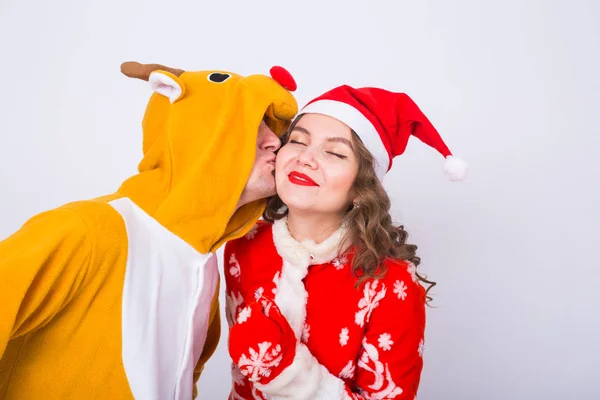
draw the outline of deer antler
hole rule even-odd
[[[128,77],[135,78],[143,80],[148,81],[150,75],[153,71],[160,70],[166,71],[172,73],[178,77],[185,71],[183,70],[169,67],[159,64],[143,64],[132,61],[121,63],[121,72]]]

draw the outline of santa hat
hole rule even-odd
[[[409,138],[413,136],[435,149],[446,159],[444,168],[447,178],[452,181],[459,181],[465,179],[467,168],[466,163],[452,154],[432,124],[409,96],[403,93],[396,93],[377,88],[355,88],[345,85],[335,88],[312,100],[297,114],[316,113],[333,117],[344,123],[355,131],[374,158],[376,174],[381,181],[391,167],[393,158],[400,155],[405,151]]]

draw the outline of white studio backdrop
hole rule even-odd
[[[243,74],[266,73],[272,65],[282,65],[292,72],[298,83],[297,97],[300,104],[336,85],[377,86],[410,94],[434,123],[452,150],[470,163],[469,179],[460,184],[446,182],[442,173],[442,158],[433,150],[414,139],[383,182],[393,200],[393,216],[409,230],[411,242],[418,244],[422,271],[439,284],[433,290],[435,308],[429,310],[420,399],[600,399],[598,367],[600,360],[600,263],[598,253],[600,213],[600,132],[598,118],[600,107],[600,3],[591,0],[551,1],[534,0],[491,2],[473,0],[387,1],[273,1],[185,2],[60,0],[31,2],[0,0],[1,95],[0,111],[0,238],[8,236],[33,214],[72,200],[90,198],[114,191],[123,179],[134,173],[141,154],[141,119],[150,91],[146,83],[126,78],[118,73],[121,61],[155,62],[185,69],[224,69]],[[226,399],[230,383],[225,316],[222,340],[199,383],[201,399]]]

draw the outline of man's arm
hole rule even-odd
[[[0,358],[2,357],[8,343],[12,339],[23,335],[49,323],[71,300],[85,277],[91,258],[91,246],[86,227],[82,219],[72,209],[60,208],[42,213],[30,219],[23,227],[0,243]]]

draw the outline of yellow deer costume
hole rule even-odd
[[[33,217],[19,230],[0,243],[0,399],[189,399],[195,396],[194,385],[207,359],[212,355],[220,336],[218,297],[219,276],[214,252],[226,241],[242,236],[252,227],[264,209],[264,199],[235,209],[253,166],[259,124],[264,119],[277,134],[282,134],[297,111],[297,104],[286,83],[285,70],[272,70],[272,77],[261,75],[242,76],[226,71],[185,72],[157,65],[124,63],[121,70],[128,76],[148,80],[155,92],[149,101],[143,121],[143,156],[138,173],[125,181],[116,193],[102,198],[71,203]]]

